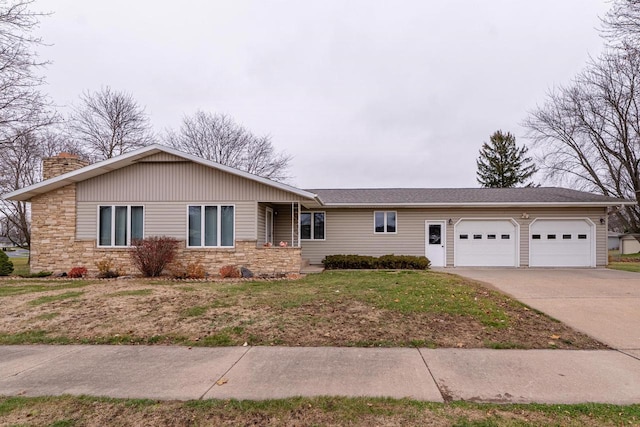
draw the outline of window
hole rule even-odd
[[[397,212],[393,211],[375,211],[374,214],[374,233],[396,233]]]
[[[459,237],[459,239],[464,240],[468,239],[468,234],[460,234]]]
[[[578,234],[578,239],[584,240],[582,239],[587,239],[587,235],[585,234]]]
[[[491,240],[495,240],[496,239],[496,235],[494,234],[488,234],[487,237],[487,239]]]
[[[325,240],[325,212],[302,212],[300,218],[301,230],[301,234],[300,236],[302,240]]]
[[[548,234],[547,237],[548,240],[554,240],[556,239],[556,235],[554,234]]]
[[[98,246],[108,247],[111,246],[130,246],[133,240],[144,238],[143,225],[144,221],[143,206],[99,206],[98,221]]]
[[[572,238],[571,234],[563,234],[562,237],[565,240],[571,239]]]
[[[532,237],[533,240],[539,240],[541,239],[541,235],[539,234],[533,234]]]
[[[474,240],[478,240],[482,239],[482,234],[474,234],[473,237]]]
[[[234,206],[228,205],[190,205],[188,208],[188,247],[234,247],[234,226],[235,222],[234,213]]]
[[[501,237],[502,240],[509,240],[510,238],[510,234],[502,234]]]

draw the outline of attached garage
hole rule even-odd
[[[531,223],[529,239],[530,247],[530,267],[595,267],[595,224],[587,218],[580,219],[536,219]]]
[[[454,228],[455,266],[465,267],[476,266],[499,267],[518,267],[518,224],[512,219],[461,219]]]

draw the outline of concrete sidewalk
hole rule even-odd
[[[127,398],[176,399],[266,399],[299,396],[335,395],[340,396],[382,396],[440,402],[447,400],[514,403],[564,403],[597,402],[620,404],[640,403],[640,354],[627,354],[617,351],[440,349],[391,348],[387,349],[352,348],[231,347],[217,348],[199,348],[152,346],[33,346],[0,346],[0,395],[42,395],[81,394]]]

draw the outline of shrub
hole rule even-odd
[[[190,263],[185,266],[185,265],[179,262],[175,262],[169,268],[171,276],[177,279],[200,279],[205,278],[206,274],[204,267],[201,263],[196,262]]]
[[[40,272],[19,275],[19,277],[26,278],[39,278],[51,276],[54,273],[51,271],[38,271]]]
[[[113,266],[113,262],[108,258],[100,261],[94,262],[98,270],[98,278],[114,278],[120,275],[117,270]]]
[[[84,277],[87,273],[87,269],[84,267],[73,267],[67,274],[68,277],[73,278],[79,278]]]
[[[132,247],[130,253],[134,266],[146,277],[154,277],[159,276],[167,265],[174,260],[178,244],[178,240],[171,237],[163,236],[155,236],[132,242]]]
[[[430,262],[427,257],[421,256],[395,255],[391,254],[382,256],[378,258],[370,256],[354,255],[334,255],[326,256],[322,261],[326,269],[418,269],[422,270],[430,268]]]
[[[222,267],[221,267],[219,271],[220,276],[223,278],[239,278],[241,277],[241,273],[239,269],[235,266],[231,265],[226,265]]]
[[[4,251],[0,251],[0,276],[7,276],[9,275],[14,271],[14,267],[12,261],[10,261],[8,256]]]

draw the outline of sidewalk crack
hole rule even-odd
[[[416,347],[416,349],[419,353],[428,372],[434,382],[434,383],[442,397],[444,402],[447,403],[452,401],[453,397],[451,393],[444,384],[441,386],[435,377],[433,373],[429,367],[423,353],[420,349]]]
[[[247,347],[246,351],[242,353],[242,354],[224,373],[219,377],[215,379],[214,380],[212,384],[198,399],[199,400],[203,400],[204,396],[208,393],[216,386],[217,382],[224,378],[245,356],[253,347],[252,345],[251,347]]]

